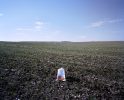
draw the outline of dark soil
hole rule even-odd
[[[111,43],[67,43],[25,43],[8,43],[0,42],[0,100],[124,100],[124,43],[119,42]],[[66,77],[66,81],[56,81],[57,69],[62,67],[65,69]]]

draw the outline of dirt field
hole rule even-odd
[[[86,42],[82,43],[70,42],[0,42],[0,100],[124,100],[124,42]],[[56,81],[57,68],[64,67],[66,74],[66,82]]]

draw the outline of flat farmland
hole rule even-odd
[[[124,42],[120,41],[116,42],[68,42],[63,42],[0,42],[0,100],[124,100]],[[60,81],[56,81],[57,69],[63,67],[65,70],[66,78],[65,82]]]

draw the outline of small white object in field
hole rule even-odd
[[[21,100],[18,98],[16,98],[16,100]]]
[[[65,76],[65,72],[64,68],[59,68],[57,74],[57,79],[55,80],[66,81]]]

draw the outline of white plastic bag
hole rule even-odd
[[[57,79],[56,80],[66,81],[65,76],[65,72],[64,68],[59,68],[57,74]]]

